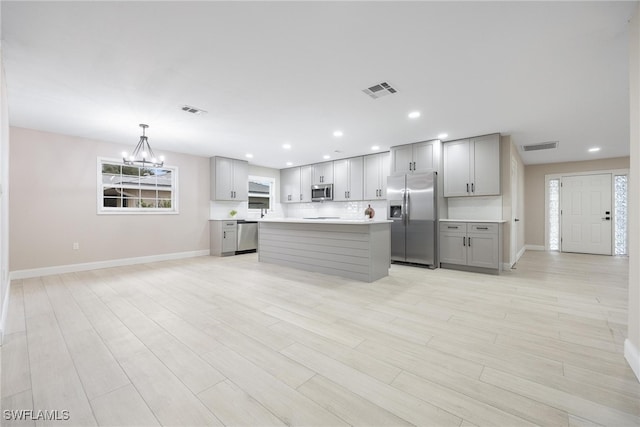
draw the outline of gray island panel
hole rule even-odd
[[[340,276],[367,282],[372,282],[388,275],[390,263],[390,221],[325,221],[279,220],[264,220],[259,222],[259,261],[287,266],[304,270]]]

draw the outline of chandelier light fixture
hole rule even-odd
[[[145,130],[149,127],[147,124],[138,124],[142,129],[142,135],[132,154],[130,155],[126,152],[122,153],[124,165],[138,165],[144,167],[161,167],[164,163],[164,156],[156,157],[148,142],[148,138],[145,134]]]

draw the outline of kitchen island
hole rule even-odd
[[[260,262],[273,263],[303,270],[340,276],[367,282],[372,282],[387,276],[390,264],[390,220],[309,219],[291,218],[264,219],[259,220],[258,256]]]

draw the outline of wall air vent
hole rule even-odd
[[[524,152],[541,150],[556,149],[558,146],[559,142],[557,141],[549,141],[551,142],[546,142],[535,144],[527,145],[523,145],[522,148]]]
[[[185,105],[181,107],[181,110],[192,114],[199,115],[207,113],[207,111],[191,106],[187,105]]]
[[[397,93],[397,89],[391,86],[391,84],[387,82],[382,82],[363,90],[363,92],[371,97],[371,98],[376,99],[384,96],[393,94]]]

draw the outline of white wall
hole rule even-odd
[[[9,269],[9,130],[8,109],[5,77],[2,61],[2,52],[0,47],[0,344],[2,340],[8,305],[9,287],[10,283],[8,275]]]
[[[122,151],[131,149],[136,140],[130,146],[90,140],[83,138],[12,127],[10,131],[12,146],[10,157],[11,166],[10,221],[10,268],[12,272],[58,266],[64,266],[105,261],[209,250],[209,158],[166,152],[166,164],[178,167],[179,214],[113,215],[97,215],[97,157],[117,157]],[[73,242],[79,242],[80,250],[72,250]]]
[[[625,343],[625,357],[640,381],[640,243],[639,239],[640,233],[640,101],[640,3],[637,3],[636,10],[630,24],[630,117],[630,160],[628,224],[629,228],[629,295],[628,318],[628,337]]]

